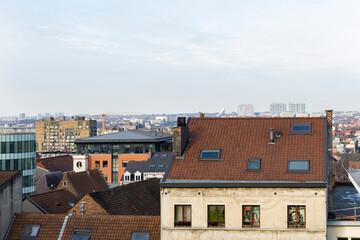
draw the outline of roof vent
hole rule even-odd
[[[268,144],[274,144],[274,129],[272,128],[270,128],[270,143]]]
[[[85,205],[86,207],[86,202],[82,202],[80,203],[81,207],[80,214],[85,215],[86,214]]]
[[[280,138],[282,136],[280,132],[277,132],[275,135],[276,138]]]

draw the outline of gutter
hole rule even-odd
[[[202,182],[194,181],[189,180],[185,182],[180,180],[179,182],[175,182],[171,181],[171,182],[166,181],[160,183],[160,187],[164,188],[168,187],[169,188],[326,188],[328,183],[324,182],[251,182],[221,181],[223,182],[215,181]]]

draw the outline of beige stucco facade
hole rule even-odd
[[[328,223],[328,240],[336,240],[339,238],[345,238],[349,240],[354,239],[354,238],[359,239],[360,237],[360,221],[333,221]]]
[[[178,240],[185,239],[250,239],[312,239],[326,239],[326,189],[322,188],[162,188],[161,193],[161,239],[174,239]],[[306,208],[306,228],[292,229],[287,228],[287,213],[289,205],[304,205]],[[260,228],[242,228],[242,207],[246,205],[260,205]],[[225,205],[225,227],[217,228],[212,228],[208,227],[207,218],[208,205]],[[174,227],[174,205],[191,205],[191,227]]]

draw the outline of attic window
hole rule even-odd
[[[150,232],[132,232],[131,239],[132,240],[149,240],[150,238]]]
[[[288,160],[288,172],[309,172],[310,170],[310,160]]]
[[[71,240],[86,240],[90,239],[91,231],[92,230],[86,229],[75,229],[73,234]]]
[[[166,159],[167,158],[167,154],[162,154],[161,157],[162,159]]]
[[[219,159],[220,157],[220,149],[216,149],[214,150],[201,150],[200,158],[203,159]]]
[[[164,169],[164,165],[159,165],[158,168],[160,170]]]
[[[155,165],[150,165],[149,168],[150,170],[154,170],[155,169]]]
[[[24,224],[24,225],[21,232],[19,239],[36,239],[37,235],[38,235],[39,231],[41,225],[39,224]]]
[[[248,163],[247,170],[260,170],[261,168],[261,159],[248,159]]]
[[[292,123],[291,126],[291,133],[296,134],[305,134],[310,133],[312,132],[312,128],[311,123]]]
[[[154,153],[153,158],[158,159],[159,158],[159,154],[155,154]]]

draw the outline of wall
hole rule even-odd
[[[81,206],[81,202],[85,202],[86,204],[85,208],[86,212],[86,215],[104,215],[102,214],[108,215],[107,211],[91,197],[87,194],[82,198],[78,202],[73,208],[68,211],[68,215],[70,213],[74,215],[80,215]]]
[[[67,174],[68,173],[63,173],[63,176],[58,185],[56,189],[56,190],[61,189],[66,189],[71,192],[74,196],[78,196],[78,194],[76,190],[74,188],[72,184],[69,180]],[[66,182],[66,186],[64,186],[64,182]]]
[[[22,203],[22,213],[34,213],[45,214],[33,203],[29,200],[30,199],[25,198]]]
[[[151,151],[150,153],[142,154],[119,154],[118,157],[118,175],[119,177],[118,182],[120,182],[122,176],[125,171],[126,167],[123,168],[122,165],[122,161],[128,161],[126,162],[133,161],[145,161],[149,159],[147,158],[151,158]]]
[[[11,179],[0,187],[0,239],[3,239],[10,223],[15,213],[21,213],[22,197],[22,178],[21,171]]]
[[[325,239],[326,217],[326,196],[325,189],[319,188],[293,188],[199,188],[162,188],[161,193],[161,215],[162,239]],[[287,205],[306,205],[306,229],[287,229]],[[225,205],[225,228],[207,228],[207,205],[218,205]],[[260,228],[242,228],[242,205],[260,205]],[[188,228],[174,227],[174,205],[178,205],[187,204],[191,204],[192,208],[192,227]]]
[[[337,240],[337,238],[349,238],[349,240],[352,238],[360,238],[360,221],[335,221],[333,222],[329,222],[328,225],[328,240]]]
[[[89,170],[92,170],[96,168],[95,165],[95,161],[100,161],[100,168],[99,168],[104,176],[107,176],[107,182],[110,183],[112,178],[112,156],[109,154],[102,154],[104,155],[98,154],[94,154],[96,155],[88,155],[88,166]],[[104,168],[103,165],[103,161],[107,161],[108,163],[108,164],[107,168]]]

